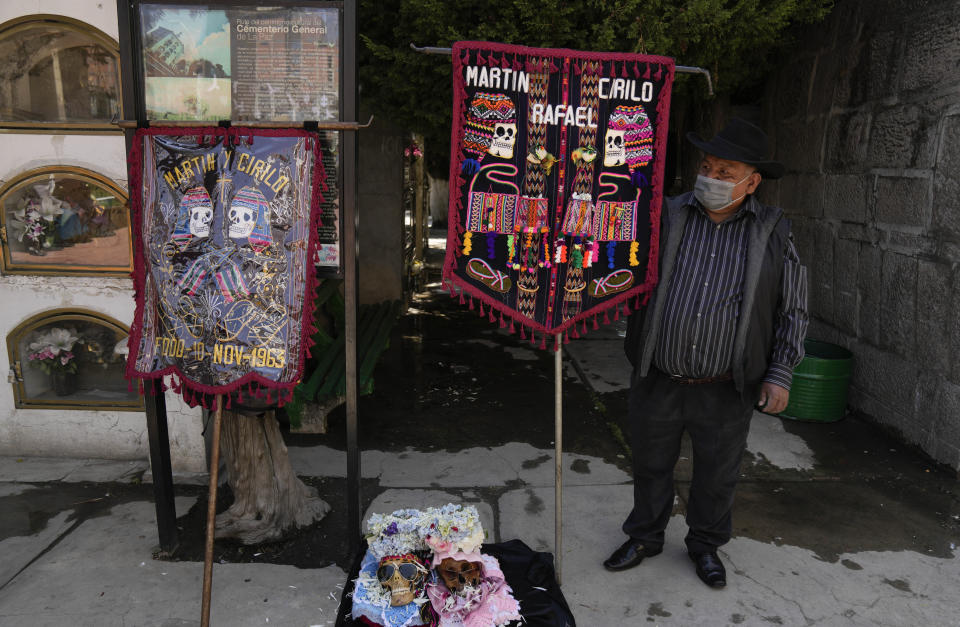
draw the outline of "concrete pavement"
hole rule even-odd
[[[580,626],[660,625],[957,625],[960,586],[960,505],[956,475],[935,466],[854,415],[832,425],[801,423],[755,414],[735,509],[735,538],[720,552],[728,567],[728,587],[722,591],[707,589],[697,578],[682,546],[684,498],[690,467],[687,447],[677,468],[678,498],[664,553],[625,573],[607,573],[599,563],[623,540],[619,528],[631,500],[628,452],[617,443],[626,401],[627,366],[620,350],[621,325],[612,325],[567,345],[564,477],[563,590]],[[552,358],[443,301],[422,302],[399,326],[390,351],[376,373],[378,391],[361,405],[364,489],[368,512],[460,501],[475,503],[493,540],[519,538],[537,550],[553,550]],[[154,559],[156,532],[150,486],[139,484],[146,462],[2,458],[0,466],[0,626],[171,626],[199,624],[202,563]],[[330,556],[307,568],[259,561],[258,553],[214,566],[213,625],[332,625],[348,565],[331,543]],[[345,455],[337,429],[326,436],[288,438],[292,464],[335,507],[342,497]],[[205,501],[204,487],[178,482],[177,510],[180,515]],[[515,378],[519,372],[538,383],[521,389],[537,403],[525,404],[496,373]],[[321,523],[332,542],[343,546],[350,536],[333,515]],[[404,438],[416,422],[430,436]],[[500,398],[482,386],[494,379]],[[480,429],[481,416],[495,427]]]

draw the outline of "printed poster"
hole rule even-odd
[[[339,10],[335,8],[305,7],[274,7],[258,9],[218,8],[222,5],[199,5],[191,6],[151,3],[142,5],[140,14],[145,98],[148,120],[170,120],[268,120],[272,121],[335,120],[339,118]]]

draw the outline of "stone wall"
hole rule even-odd
[[[850,403],[942,462],[960,469],[960,361],[953,358],[960,346],[960,210],[960,1],[851,0],[840,2],[824,23],[804,31],[796,48],[768,81],[762,119],[775,141],[777,158],[788,166],[788,174],[777,184],[769,185],[765,195],[786,208],[794,223],[794,233],[801,257],[810,270],[811,336],[851,348],[856,360]]]

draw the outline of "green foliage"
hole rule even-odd
[[[486,2],[471,0],[361,0],[359,9],[361,98],[368,109],[426,137],[428,168],[435,176],[446,177],[452,104],[451,65],[447,57],[415,53],[409,45],[449,47],[457,40],[485,40],[524,45],[602,51],[626,51],[671,56],[680,64],[705,67],[712,72],[716,93],[729,94],[762,78],[771,54],[789,45],[791,26],[818,22],[831,10],[833,0],[555,0]],[[698,97],[707,97],[701,82],[678,77],[678,89],[689,90]]]

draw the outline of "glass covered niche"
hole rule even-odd
[[[88,25],[65,17],[44,15],[21,18],[0,25],[0,106],[0,123],[26,126],[53,127],[81,124],[108,127],[111,119],[120,114],[120,80],[117,43],[103,33]]]
[[[52,167],[28,171],[0,188],[0,224],[5,234],[1,267],[5,273],[32,274],[103,274],[128,275],[132,269],[132,256],[129,213],[126,193],[108,178],[91,171],[78,168]]]
[[[20,408],[57,408],[123,410],[142,410],[143,403],[135,388],[130,390],[124,375],[128,329],[120,323],[102,314],[83,310],[58,310],[43,313],[28,320],[13,330],[8,337],[8,350],[14,374],[13,381],[16,406]]]

